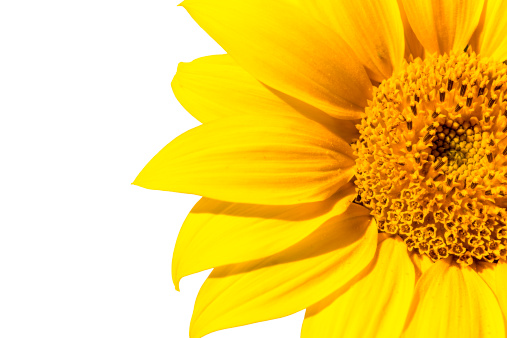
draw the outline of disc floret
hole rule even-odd
[[[401,235],[410,251],[428,255],[434,261],[454,255],[459,263],[468,265],[477,260],[494,261],[507,258],[507,227],[505,223],[507,195],[507,65],[490,60],[469,51],[438,56],[429,56],[404,65],[403,69],[374,89],[373,100],[369,103],[359,126],[360,138],[353,146],[357,156],[357,180],[358,202],[369,208],[376,219],[380,231]]]

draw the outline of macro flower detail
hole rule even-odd
[[[424,60],[416,59],[397,74],[379,85],[359,127],[360,137],[356,144],[358,201],[370,210],[377,221],[380,231],[401,235],[409,250],[428,255],[433,261],[455,255],[458,263],[470,265],[475,260],[494,261],[507,258],[506,196],[507,192],[507,99],[506,95],[507,67],[504,63],[484,59],[472,52],[453,53],[441,56],[428,55]]]
[[[300,337],[506,337],[507,308],[507,168],[507,19],[507,1],[449,0],[363,0],[356,2],[340,0],[186,0],[182,4],[199,25],[228,52],[180,64],[172,83],[173,93],[184,108],[203,124],[175,138],[150,161],[133,183],[142,187],[203,196],[188,215],[179,234],[173,255],[172,276],[177,290],[182,277],[213,268],[197,297],[190,326],[190,338],[198,338],[219,330],[286,316],[307,309]]]

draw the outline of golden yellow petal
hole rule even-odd
[[[415,273],[414,266],[410,259],[404,242],[398,237],[388,237],[384,235],[384,240],[378,244],[376,255],[368,267],[364,270],[346,286],[338,290],[330,296],[307,309],[302,331],[302,338],[327,337],[347,337],[354,338],[359,337],[386,338],[399,337],[403,329],[404,319],[409,309],[414,289]]]
[[[397,0],[398,5],[399,7],[404,29],[405,43],[405,59],[410,60],[411,54],[414,59],[418,57],[423,58],[424,56],[424,48],[417,38],[412,28],[411,27],[404,9],[403,4],[403,0]]]
[[[457,51],[463,50],[467,45],[469,40],[478,24],[483,6],[485,0],[402,0],[405,11],[409,22],[416,36],[428,52],[433,53],[437,52],[440,54],[448,53],[452,50]]]
[[[225,118],[213,121],[186,132],[175,139],[155,156],[146,166],[133,183],[144,188],[189,193],[230,202],[259,204],[282,205],[304,203],[323,200],[331,196],[353,176],[355,171],[354,155],[348,143],[320,124],[307,119],[283,116],[273,116],[268,119],[262,120],[254,116],[245,115]]]
[[[318,109],[301,101],[275,90],[260,82],[233,61],[229,55],[214,55],[200,58],[188,63],[180,63],[176,74],[172,82],[173,93],[185,109],[201,122],[205,123],[223,117],[241,115],[252,115],[259,116],[259,119],[266,119],[274,115],[280,115],[302,117],[306,117],[325,125],[349,143],[355,138],[358,138],[358,133],[353,120],[338,120]]]
[[[432,260],[425,254],[421,255],[417,253],[413,252],[409,255],[414,265],[416,276],[416,283],[423,274],[434,264]]]
[[[364,69],[346,43],[334,32],[309,16],[290,0],[273,1],[267,0],[246,0],[242,1],[232,0],[217,1],[209,0],[186,0],[182,4],[201,27],[225,49],[237,63],[259,80],[271,87],[299,99],[320,109],[333,116],[345,119],[357,119],[371,96],[371,84]]]
[[[173,257],[173,280],[177,289],[179,281],[183,276],[215,267],[267,257],[283,250],[305,238],[326,221],[331,218],[341,214],[346,210],[356,195],[354,183],[347,183],[341,190],[325,201],[285,206],[273,206],[233,203],[203,198],[194,207],[186,219],[178,236]]]
[[[399,68],[403,60],[405,46],[403,25],[396,0],[365,0],[361,1],[339,0],[301,0],[305,7],[309,9],[311,14],[318,18],[324,23],[338,33],[347,43],[355,53],[364,66],[371,79],[378,82],[390,77],[394,70]]]
[[[176,74],[172,82],[173,93],[185,109],[201,122],[207,122],[222,117],[249,114],[261,115],[267,117],[274,114],[298,114],[295,109],[276,95],[260,82],[233,61],[229,55],[214,55],[200,58],[188,63],[180,63]]]
[[[473,50],[479,53],[483,56],[491,57],[495,60],[500,61],[505,61],[507,58],[507,20],[506,16],[507,10],[507,1],[501,0],[487,0],[484,5],[484,7],[481,20],[471,40]]]
[[[352,203],[346,212],[329,220],[301,242],[275,255],[262,259],[214,269],[202,287],[197,298],[191,323],[190,338],[197,338],[218,330],[281,317],[297,312],[319,301],[347,283],[370,262],[375,252],[377,240],[376,222],[370,219],[369,210]]]
[[[491,289],[495,295],[498,301],[500,307],[502,311],[504,319],[504,323],[507,330],[507,287],[506,289],[507,281],[507,263],[502,260],[496,263],[481,262],[477,264],[477,270],[479,275],[488,285]]]
[[[408,338],[426,337],[458,337],[462,338],[487,337],[503,337],[505,333],[503,320],[501,311],[494,294],[488,286],[471,267],[461,267],[447,259],[438,261],[425,273],[417,283],[414,298],[408,318],[404,336]]]

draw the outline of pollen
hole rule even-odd
[[[453,255],[459,264],[468,265],[480,260],[492,262],[507,258],[507,226],[505,222],[507,211],[507,65],[485,58],[469,50],[465,52],[428,56],[423,60],[418,58],[403,66],[401,70],[375,88],[372,101],[368,105],[358,126],[360,137],[353,145],[357,160],[356,186],[358,195],[356,202],[370,209],[377,222],[379,231],[402,236],[409,251],[427,255],[434,261]]]

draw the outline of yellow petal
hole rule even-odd
[[[403,0],[403,6],[407,15],[408,20],[415,34],[426,50],[432,53],[437,52],[440,54],[448,53],[452,50],[456,51],[460,51],[464,49],[478,24],[483,6],[485,0]]]
[[[399,7],[404,29],[405,43],[405,59],[410,60],[411,54],[414,59],[418,57],[423,58],[424,54],[424,48],[417,38],[414,32],[409,23],[405,10],[403,6],[403,0],[397,0],[397,1]]]
[[[409,257],[405,243],[398,237],[389,237],[378,244],[376,256],[367,268],[349,283],[348,287],[344,287],[325,299],[307,309],[302,331],[301,338],[328,337],[348,337],[352,338],[361,337],[399,337],[403,329],[404,319],[409,309],[414,289],[415,272],[413,264]]]
[[[425,254],[421,255],[417,253],[413,252],[409,255],[414,265],[416,274],[416,282],[418,281],[420,277],[422,277],[427,270],[434,264],[432,260],[426,255]]]
[[[191,323],[190,338],[197,338],[218,330],[281,317],[297,312],[324,298],[349,281],[368,264],[374,255],[377,241],[377,230],[375,221],[371,220],[367,209],[352,203],[346,212],[328,221],[305,239],[284,251],[264,259],[214,269],[202,287],[197,298]]]
[[[355,163],[351,148],[348,143],[318,123],[302,118],[275,116],[263,120],[253,116],[236,116],[216,120],[193,129],[179,136],[157,154],[146,166],[133,183],[146,188],[196,194],[219,200],[242,203],[281,205],[303,203],[324,200],[332,195],[354,175]]]
[[[346,119],[357,119],[371,96],[371,84],[364,69],[346,43],[331,30],[310,17],[290,0],[273,1],[269,0],[225,0],[221,1],[207,0],[186,0],[182,4],[201,27],[225,49],[237,63],[259,80],[273,88],[292,96],[325,111],[333,116]]]
[[[507,281],[507,263],[502,260],[495,264],[493,263],[482,262],[478,264],[478,273],[482,278],[489,286],[492,290],[496,297],[503,314],[504,320],[504,324],[507,323],[507,291],[506,287]]]
[[[503,61],[507,59],[507,21],[506,17],[507,9],[507,2],[503,0],[487,0],[485,3],[481,20],[471,40],[471,43],[474,48],[474,50],[484,56],[492,57],[494,59],[498,61]]]
[[[361,1],[339,0],[302,0],[309,12],[318,18],[324,23],[338,33],[347,43],[355,53],[364,66],[370,78],[378,82],[390,77],[394,70],[398,69],[403,61],[404,53],[404,31],[397,0],[365,0]]]
[[[184,276],[211,268],[229,264],[238,263],[270,256],[287,248],[303,239],[330,218],[339,215],[345,211],[357,194],[353,183],[348,183],[334,195],[325,201],[285,206],[272,206],[232,203],[204,198],[197,203],[187,217],[178,236],[173,257],[173,279],[177,290],[179,281]]]
[[[173,93],[185,109],[201,122],[207,122],[222,117],[249,114],[260,114],[267,116],[274,114],[297,114],[294,108],[281,99],[260,82],[233,61],[229,55],[214,55],[200,58],[188,63],[180,63],[176,74],[172,82]]]
[[[301,101],[273,89],[261,83],[233,61],[229,55],[216,55],[199,58],[189,63],[180,63],[176,74],[172,82],[173,93],[185,109],[201,122],[207,122],[223,117],[249,114],[259,116],[259,118],[266,119],[273,115],[307,117],[326,126],[349,143],[359,135],[353,121],[338,120],[318,109]]]
[[[448,259],[436,262],[422,277],[417,284],[413,301],[408,318],[405,336],[410,338],[425,337],[458,337],[462,338],[471,337],[503,337],[505,333],[502,314],[497,301],[492,291],[473,269],[469,267],[458,267]]]

